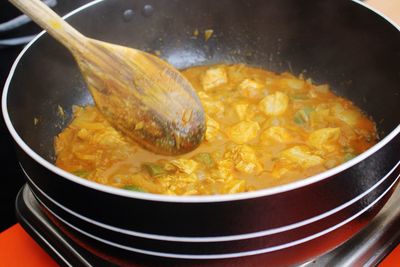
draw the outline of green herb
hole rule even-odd
[[[343,148],[343,152],[346,153],[352,153],[353,151],[354,150],[350,147],[346,146]]]
[[[294,122],[297,124],[301,125],[305,123],[305,122],[301,115],[297,113],[296,113],[294,117]]]
[[[125,185],[123,188],[123,189],[137,192],[147,192],[147,191],[141,188],[134,185]]]
[[[293,100],[307,100],[311,98],[307,95],[301,94],[303,95],[292,95],[291,98]]]
[[[301,110],[304,110],[305,113],[308,117],[313,111],[314,113],[315,109],[311,107],[305,107]]]
[[[75,175],[83,178],[87,178],[87,177],[89,174],[89,172],[84,170],[77,170],[70,172]]]
[[[296,112],[293,119],[295,123],[301,125],[307,123],[309,120],[310,114],[315,111],[315,109],[311,107],[304,107],[304,108]]]
[[[196,160],[201,163],[202,163],[208,167],[212,167],[214,164],[214,162],[210,154],[208,153],[200,153],[195,156],[195,160]]]
[[[146,164],[142,164],[142,168],[146,170],[149,174],[149,175],[153,177],[158,176],[165,174],[166,174],[166,171],[161,165],[153,163],[144,163]]]
[[[344,162],[346,162],[356,157],[356,155],[352,153],[346,153],[344,157]]]

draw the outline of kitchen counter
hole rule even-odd
[[[400,0],[368,0],[370,1],[366,1],[366,3],[390,18],[395,22],[400,25]]]

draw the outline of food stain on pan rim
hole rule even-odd
[[[46,32],[42,31],[29,43],[24,48],[17,57],[12,66],[3,89],[2,100],[2,110],[4,119],[7,127],[18,146],[33,159],[50,171],[71,181],[96,190],[112,194],[130,198],[134,198],[151,201],[171,202],[182,203],[196,203],[219,202],[243,200],[272,195],[281,193],[301,188],[314,183],[319,182],[343,171],[359,163],[379,150],[387,144],[400,133],[400,124],[383,139],[363,153],[352,159],[338,166],[326,171],[304,179],[287,184],[274,187],[249,192],[226,195],[204,196],[169,196],[129,191],[100,184],[78,177],[59,168],[46,160],[30,148],[17,133],[12,124],[7,107],[7,96],[13,75],[21,58],[29,48]],[[358,0],[351,0],[354,2],[372,11],[382,17],[400,32],[400,26],[380,12],[372,8]],[[105,0],[96,0],[74,10],[63,17],[65,19],[80,12],[85,9],[104,1]]]

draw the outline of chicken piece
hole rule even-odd
[[[324,160],[320,157],[312,154],[310,150],[307,146],[295,146],[293,147],[285,150],[281,152],[281,158],[289,161],[290,162],[295,163],[305,169],[318,165],[323,163]]]
[[[196,174],[177,173],[173,175],[167,175],[161,176],[157,178],[157,184],[161,185],[164,189],[166,194],[174,195],[178,195],[195,194],[198,192],[193,190],[196,188],[200,188],[199,184],[199,180]]]
[[[92,134],[92,141],[97,144],[105,148],[111,148],[123,145],[126,145],[126,143],[120,133],[119,133],[115,130],[111,128],[109,128],[106,130],[93,133]]]
[[[272,141],[280,143],[285,143],[291,141],[292,138],[288,131],[284,128],[279,126],[273,126],[271,127],[270,127],[262,133],[260,137],[261,141],[265,143],[266,142]]]
[[[360,117],[360,113],[354,110],[347,109],[340,104],[340,103],[336,103],[331,109],[331,111],[335,117],[343,121],[349,125],[355,127],[358,122],[361,116]]]
[[[249,104],[238,104],[234,106],[236,113],[238,116],[240,120],[244,120],[247,114],[247,111]]]
[[[203,102],[202,103],[204,108],[207,113],[210,114],[218,116],[222,116],[224,112],[224,103],[223,105],[222,101],[205,101]]]
[[[200,91],[199,90],[198,95],[205,110],[208,114],[212,114],[218,116],[220,116],[224,114],[224,109],[225,111],[224,105],[222,101],[216,100],[211,99],[209,95],[208,95],[204,92]]]
[[[213,119],[209,116],[206,116],[206,128],[205,139],[206,141],[210,141],[214,140],[218,133],[219,133],[220,127],[219,123]]]
[[[91,138],[89,137],[91,136],[89,131],[87,129],[83,128],[79,130],[77,134],[77,135],[79,138],[84,140],[85,139]]]
[[[330,92],[330,90],[329,85],[325,84],[321,85],[317,85],[313,87],[315,88],[313,88],[316,92],[326,94]]]
[[[225,191],[229,194],[244,192],[246,189],[246,181],[244,180],[235,179],[225,184]]]
[[[267,115],[273,116],[282,114],[287,110],[289,102],[289,97],[285,94],[279,91],[271,95],[266,96],[263,100],[260,101],[259,105],[259,109]]]
[[[219,161],[217,165],[219,178],[220,179],[226,180],[226,181],[234,179],[233,174],[232,176],[234,165],[233,161],[229,159],[226,159]]]
[[[238,88],[242,95],[249,98],[256,99],[264,97],[265,87],[263,84],[256,81],[252,79],[245,79],[239,84]]]
[[[241,172],[249,174],[258,174],[264,169],[259,161],[255,152],[250,146],[244,145],[238,145],[236,146],[235,146],[230,150],[225,153],[224,157],[233,161],[235,165],[235,169]]]
[[[272,167],[271,175],[276,178],[280,178],[286,174],[286,173],[290,172],[290,167],[293,167],[287,164],[288,163],[282,164],[282,162],[277,161],[274,165],[273,169]]]
[[[241,161],[235,165],[235,167],[238,171],[249,174],[258,174],[260,171],[261,170],[260,165],[256,165],[258,164],[251,162]]]
[[[203,90],[208,91],[214,88],[227,83],[228,82],[228,78],[227,73],[224,67],[214,67],[216,68],[211,68],[206,71],[203,77],[202,82]]]
[[[337,142],[339,139],[341,132],[340,128],[324,128],[315,131],[310,134],[308,138],[307,143],[311,146],[319,150],[322,150],[328,152],[332,152],[336,149],[337,145]]]
[[[330,113],[329,109],[327,109],[323,107],[317,107],[315,112],[312,112],[309,117],[310,125],[312,129],[324,127],[326,127],[329,125],[329,121]]]
[[[169,163],[178,168],[178,170],[184,173],[188,174],[192,174],[197,168],[199,164],[196,161],[188,159],[178,159],[174,160],[171,160]]]
[[[305,84],[305,81],[301,79],[293,78],[289,79],[285,79],[285,81],[286,85],[292,89],[297,90],[299,90],[303,88]]]
[[[260,129],[260,125],[256,122],[250,121],[241,121],[235,125],[229,128],[228,127],[227,133],[228,137],[234,142],[238,144],[242,144],[247,143],[254,139],[257,135]]]

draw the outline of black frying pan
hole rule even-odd
[[[273,264],[286,264],[299,263],[333,248],[354,235],[378,212],[392,192],[400,173],[400,111],[400,37],[399,28],[356,1],[331,0],[307,1],[285,0],[108,0],[95,2],[76,11],[67,20],[88,36],[145,50],[161,50],[161,56],[180,69],[201,64],[242,62],[280,72],[289,70],[295,74],[302,73],[320,83],[329,83],[337,94],[351,99],[376,121],[381,139],[378,144],[349,162],[323,173],[295,183],[247,193],[223,196],[175,197],[125,191],[97,184],[69,174],[54,166],[53,139],[70,120],[72,105],[92,103],[78,70],[68,52],[47,35],[42,35],[27,46],[16,61],[5,86],[2,107],[7,125],[16,142],[20,161],[31,189],[50,217],[68,231],[109,252],[133,260],[140,254],[161,257],[187,259],[191,261],[162,261],[173,265],[179,262],[188,264],[255,263],[261,259]],[[213,29],[215,34],[209,41],[192,37],[194,30]],[[61,118],[57,113],[58,104],[66,110],[67,118]],[[34,124],[34,118],[38,118],[40,123]]]

